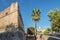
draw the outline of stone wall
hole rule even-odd
[[[25,40],[25,35],[24,37],[23,31],[19,30],[20,31],[12,31],[8,32],[0,33],[0,40]]]
[[[23,24],[20,12],[19,13],[18,3],[16,2],[14,3],[13,3],[7,8],[1,12],[0,13],[0,32],[5,32],[6,26],[11,24],[15,24],[13,25],[17,28],[18,27],[22,30],[24,30],[23,25]]]

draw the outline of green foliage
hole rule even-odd
[[[51,31],[49,28],[42,33],[46,34],[49,34]]]
[[[60,9],[55,9],[57,10],[51,11],[49,13],[49,15],[48,15],[52,24],[51,24],[53,32],[54,31],[58,31],[60,28]]]
[[[37,31],[37,34],[42,33],[41,29],[40,31]]]
[[[31,35],[35,34],[35,28],[33,27],[29,27],[27,30],[27,34]]]
[[[35,8],[33,11],[32,15],[32,19],[35,21],[39,21],[40,19],[40,13],[41,13],[39,9]]]

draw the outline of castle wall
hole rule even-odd
[[[23,24],[22,23],[21,16],[19,16],[18,7],[18,3],[16,3],[18,2],[14,3],[9,7],[3,11],[1,12],[0,13],[0,32],[4,32],[6,28],[6,26],[12,23],[16,26],[14,27],[19,27],[19,25],[20,25],[20,28],[23,29]],[[19,24],[17,23],[21,23]]]
[[[24,35],[24,32],[20,30],[16,31],[13,31],[0,33],[0,40],[25,40],[26,39]]]

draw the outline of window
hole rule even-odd
[[[6,15],[8,14],[7,12]]]

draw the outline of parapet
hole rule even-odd
[[[13,3],[7,8],[1,12],[0,13],[0,18],[1,18],[15,11],[18,11],[18,3],[17,2],[15,3],[16,2]]]

